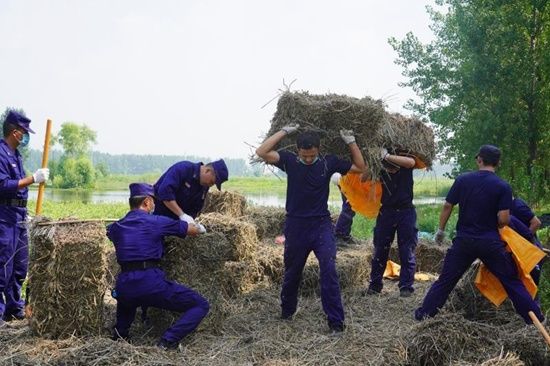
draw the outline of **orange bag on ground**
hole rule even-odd
[[[381,183],[378,181],[371,181],[361,182],[360,174],[354,173],[349,173],[341,177],[339,184],[341,190],[350,204],[354,212],[361,214],[369,218],[375,218],[378,214],[381,205],[382,187]]]
[[[534,298],[537,292],[537,288],[530,274],[533,269],[544,257],[545,253],[533,244],[528,241],[508,226],[499,230],[501,239],[507,243],[507,250],[512,252],[512,256],[517,266],[519,276],[530,295]],[[503,286],[496,276],[491,273],[485,265],[481,264],[474,282],[476,286],[483,296],[497,306],[501,305],[508,296]]]

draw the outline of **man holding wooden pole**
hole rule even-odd
[[[28,262],[28,239],[26,226],[28,186],[32,184],[45,182],[49,176],[49,170],[45,168],[38,169],[32,176],[27,177],[23,168],[22,157],[17,148],[29,144],[29,133],[35,133],[29,126],[31,121],[22,114],[15,111],[9,111],[3,123],[3,137],[0,141],[0,316],[0,328],[5,326],[5,321],[24,318],[24,302],[21,298],[21,288],[27,274]]]

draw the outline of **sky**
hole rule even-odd
[[[0,112],[10,106],[23,109],[32,121],[31,148],[42,149],[47,118],[53,119],[53,134],[58,132],[61,124],[68,121],[86,125],[98,133],[94,150],[114,154],[151,154],[246,158],[252,153],[250,145],[257,146],[266,132],[276,108],[276,99],[265,105],[292,81],[291,90],[306,90],[314,94],[337,93],[357,97],[369,96],[385,100],[389,111],[411,114],[402,107],[415,93],[398,85],[405,80],[400,67],[394,64],[397,54],[387,42],[389,37],[403,38],[410,30],[425,43],[433,39],[426,9],[434,1],[414,0],[292,0],[154,0],[0,0]]]

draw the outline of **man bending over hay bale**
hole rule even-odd
[[[114,245],[118,262],[121,266],[121,272],[117,278],[114,296],[117,300],[117,313],[113,339],[129,339],[129,329],[135,317],[137,307],[143,306],[160,308],[182,313],[181,317],[163,334],[157,345],[164,349],[176,349],[182,338],[196,329],[209,310],[209,305],[206,299],[194,291],[184,286],[166,279],[164,271],[160,267],[160,262],[163,252],[163,237],[170,235],[182,237],[199,234],[200,230],[197,225],[156,215],[151,215],[155,208],[153,186],[143,183],[132,183],[130,187],[130,212],[122,219],[108,226],[107,235]]]
[[[344,330],[344,313],[335,262],[336,258],[336,250],[333,227],[327,203],[331,176],[336,172],[343,174],[353,171],[358,173],[364,171],[365,164],[360,150],[351,131],[343,130],[340,133],[343,140],[348,145],[353,163],[340,159],[333,155],[323,155],[319,153],[320,141],[318,134],[312,131],[302,132],[296,139],[298,154],[283,150],[276,152],[275,147],[284,137],[297,131],[299,125],[287,125],[264,141],[256,151],[257,155],[267,163],[272,164],[287,173],[287,191],[286,208],[284,264],[285,270],[281,294],[282,319],[290,320],[296,311],[298,290],[304,266],[310,251],[314,252],[319,262],[320,272],[321,294],[323,309],[326,314],[331,333],[338,334]]]

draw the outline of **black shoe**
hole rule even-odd
[[[294,313],[290,314],[282,313],[280,317],[281,320],[285,320],[290,321],[293,319]]]
[[[177,350],[179,345],[179,342],[171,342],[161,338],[157,344],[157,348],[158,347],[163,350],[167,351],[168,350]]]
[[[3,318],[4,321],[9,322],[15,320],[21,320],[25,319],[25,313],[23,311],[13,314],[5,314]]]
[[[407,297],[411,297],[414,291],[410,289],[408,289],[402,288],[404,289],[400,289],[400,297],[404,297],[403,298]]]
[[[127,341],[127,343],[130,339],[130,337],[128,334],[124,335],[122,335],[115,329],[114,328],[113,334],[111,338],[114,341]]]
[[[368,289],[363,292],[363,295],[369,296],[372,295],[377,295],[381,293],[381,290],[376,289],[371,287],[368,288]]]
[[[345,328],[345,325],[342,323],[338,323],[330,324],[329,322],[329,334],[332,336],[340,336],[342,335]]]

